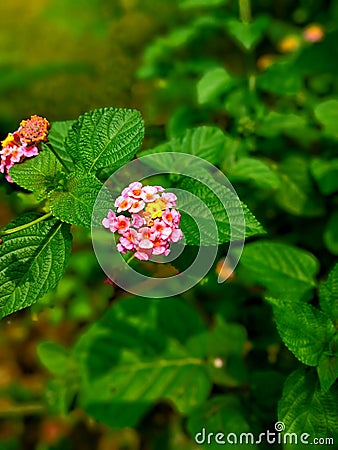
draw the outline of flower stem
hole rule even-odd
[[[251,0],[239,0],[239,10],[240,18],[242,21],[242,22],[247,24],[251,22],[252,18],[251,13]]]
[[[8,235],[22,230],[27,228],[49,218],[53,214],[50,212],[47,213],[30,222],[19,226],[2,232],[1,235],[2,236]]]
[[[46,142],[45,144],[54,155],[56,158],[64,168],[68,174],[69,172],[70,174],[70,169],[66,166],[64,162],[57,153],[49,142]]]
[[[135,254],[132,254],[126,262],[128,264],[135,258]]]

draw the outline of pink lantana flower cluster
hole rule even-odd
[[[47,136],[49,128],[49,122],[44,118],[34,115],[30,119],[24,120],[20,123],[20,127],[14,133],[9,133],[5,139],[0,143],[2,144],[0,152],[1,161],[0,162],[0,172],[5,174],[5,178],[12,183],[13,181],[9,174],[9,170],[14,164],[23,162],[26,159],[37,155],[39,151],[39,143],[47,140]]]
[[[163,255],[167,256],[170,252],[170,244],[180,241],[183,236],[182,230],[179,228],[181,215],[176,208],[175,210],[177,197],[174,193],[166,192],[162,186],[143,186],[141,182],[133,182],[122,191],[121,195],[116,198],[114,205],[117,211],[109,210],[108,215],[102,222],[103,226],[114,233],[116,232],[120,235],[117,244],[118,251],[124,254],[128,252],[134,252],[134,256],[140,260],[148,260],[153,255]]]

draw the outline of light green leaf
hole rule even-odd
[[[317,369],[319,379],[322,392],[325,393],[329,391],[332,386],[335,382],[338,376],[338,356],[337,352],[333,355],[327,354],[323,354],[319,362]]]
[[[198,102],[201,104],[207,104],[219,99],[219,96],[225,93],[232,88],[233,84],[233,79],[229,73],[225,69],[221,67],[215,67],[217,68],[210,69],[199,81],[197,85],[197,92]]]
[[[67,152],[65,145],[65,139],[68,133],[72,126],[76,122],[73,120],[64,121],[54,122],[51,123],[51,127],[48,136],[48,140],[51,145],[56,153],[68,169],[71,170],[74,163],[73,158],[71,153]]]
[[[165,399],[171,401],[181,413],[186,414],[205,400],[210,391],[211,385],[204,361],[201,357],[201,348],[188,344],[197,335],[205,333],[205,327],[196,312],[183,302],[175,299],[160,300],[152,299],[140,299],[135,297],[121,301],[110,310],[81,337],[74,350],[81,367],[82,380],[80,397],[82,406],[96,419],[114,427],[134,426],[154,402]]]
[[[246,50],[250,50],[257,45],[262,38],[265,31],[270,21],[268,17],[263,15],[256,18],[253,22],[249,23],[243,23],[237,19],[231,18],[226,21],[226,28],[230,35],[234,37]]]
[[[137,110],[118,108],[103,108],[88,112],[81,116],[73,125],[66,138],[65,145],[67,153],[71,154],[74,162],[88,170],[88,172],[94,172],[101,168],[111,166],[120,167],[132,158],[142,143],[144,132],[144,125],[140,114]]]
[[[245,416],[244,410],[238,397],[231,395],[217,395],[198,407],[189,415],[187,425],[188,430],[193,439],[204,449],[218,450],[223,444],[233,445],[237,448],[246,449],[250,443],[250,448],[257,448],[254,435],[250,432],[250,428]],[[208,443],[208,433],[212,433],[211,439]],[[244,441],[240,442],[240,436]],[[217,441],[215,439],[218,433]],[[228,438],[232,440],[229,443]]]
[[[337,127],[338,119],[338,100],[331,99],[323,102],[317,105],[314,110],[314,113],[318,121],[323,125],[325,133],[338,139],[338,131]]]
[[[46,146],[35,158],[28,159],[21,164],[14,165],[10,170],[10,174],[14,182],[15,182],[20,186],[33,192],[35,195],[38,201],[44,199],[50,191],[57,187],[58,184],[64,175],[61,174],[62,167],[60,163],[49,149]]]
[[[312,174],[316,181],[320,190],[323,195],[329,195],[337,191],[338,191],[338,158],[331,158],[327,160],[322,159],[318,158],[314,158],[312,161],[310,166]]]
[[[290,156],[280,163],[278,170],[280,178],[280,187],[276,194],[276,198],[277,202],[282,209],[297,216],[308,217],[315,217],[323,215],[325,211],[322,198],[314,188],[312,180],[310,176],[308,161],[301,157],[295,156]]]
[[[245,268],[245,273],[256,282],[267,288],[272,295],[286,299],[300,299],[316,286],[315,275],[317,273],[319,264],[316,258],[311,254],[304,250],[286,244],[263,241],[246,244],[240,262],[240,266]]]
[[[337,255],[338,255],[338,212],[334,212],[330,216],[325,228],[324,234],[323,236],[325,244],[327,248],[332,254]]]
[[[231,182],[236,181],[248,181],[257,186],[263,189],[276,189],[280,186],[280,181],[278,176],[274,170],[265,162],[255,158],[250,158],[244,157],[239,159],[235,165],[231,169],[228,173],[229,178]]]
[[[50,204],[50,209],[54,216],[60,220],[71,224],[78,225],[90,228],[92,223],[97,226],[101,226],[102,220],[106,215],[109,209],[112,205],[112,199],[110,193],[94,175],[77,171],[69,174],[65,181],[65,185],[59,190],[54,190],[49,194]],[[96,205],[95,212],[95,217],[92,217],[94,206],[96,201],[100,203]],[[99,197],[98,196],[101,190],[102,191]]]
[[[271,111],[257,124],[256,133],[261,136],[268,137],[273,137],[277,136],[281,134],[292,135],[299,132],[301,130],[306,126],[306,122],[304,118],[298,115],[292,114],[282,114],[277,112]]]
[[[320,290],[320,305],[323,311],[334,321],[338,321],[338,262],[334,267],[330,273],[326,282],[321,285]]]
[[[295,433],[299,436],[303,433],[309,433],[309,444],[315,436],[318,438],[323,437],[327,438],[333,436],[336,431],[336,426],[338,418],[337,412],[338,392],[336,388],[326,394],[320,391],[318,380],[314,370],[309,371],[304,368],[301,368],[291,374],[287,379],[284,386],[282,398],[279,403],[278,412],[278,418],[286,425],[285,433]],[[285,450],[293,450],[295,447],[295,443],[284,446]]]
[[[202,126],[192,129],[186,130],[184,136],[179,138],[174,138],[152,149],[146,150],[139,154],[142,156],[165,152],[182,152],[197,156],[208,161],[213,164],[217,164],[219,161],[224,149],[226,138],[223,132],[218,127],[208,126]],[[159,162],[154,155],[153,163],[156,168],[161,167],[161,158]],[[162,162],[163,170],[168,169],[166,160],[164,166]]]
[[[56,375],[64,375],[70,370],[72,365],[72,361],[70,353],[66,348],[58,344],[53,342],[48,342],[46,341],[38,343],[37,352],[40,360],[45,367],[51,372]]]
[[[278,330],[284,343],[289,349],[301,362],[310,366],[317,366],[324,352],[329,349],[329,344],[335,332],[334,326],[328,317],[321,311],[309,304],[293,301],[284,302],[280,300],[276,300],[270,299],[269,301],[273,306],[274,314]]]
[[[0,316],[3,317],[28,306],[34,303],[48,291],[56,286],[63,274],[67,264],[70,252],[71,240],[70,227],[54,219],[49,219],[35,224],[25,229],[2,237],[3,242],[0,246],[0,282],[1,286],[0,303]],[[31,222],[39,217],[35,214],[26,214],[11,222],[4,230],[12,228]]]
[[[215,7],[227,4],[228,0],[179,0],[179,5],[182,9],[199,8],[206,8],[208,9],[212,7]]]

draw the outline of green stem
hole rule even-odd
[[[63,166],[66,171],[66,172],[70,173],[70,169],[66,166],[64,162],[57,153],[49,142],[46,142],[45,144],[51,151],[60,163]]]
[[[44,405],[39,403],[35,404],[23,404],[15,405],[17,404],[1,407],[0,408],[0,418],[15,417],[27,416],[36,415],[42,415],[46,413],[46,409]]]
[[[251,22],[252,18],[251,11],[251,0],[239,0],[239,10],[240,18],[242,21],[242,22],[247,24]]]
[[[1,235],[2,236],[8,235],[22,230],[27,228],[49,218],[52,214],[53,213],[49,212],[30,222],[19,226],[2,232]]]
[[[135,258],[135,254],[132,254],[130,258],[129,256],[129,259],[125,262],[128,264]]]

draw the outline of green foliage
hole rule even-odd
[[[10,174],[14,182],[24,188],[33,192],[38,200],[44,199],[48,194],[51,191],[56,187],[61,180],[61,173],[62,167],[60,163],[49,148],[44,148],[35,158],[26,160],[25,164],[15,165],[10,169]]]
[[[290,301],[286,302],[279,300],[275,300],[269,299],[272,304],[277,327],[284,343],[295,355],[301,362],[310,366],[317,366],[324,352],[328,350],[330,342],[334,336],[335,330],[333,325],[329,318],[322,312],[311,305],[295,301]]]
[[[273,190],[279,187],[281,182],[276,172],[272,169],[268,163],[258,159],[254,158],[243,157],[229,170],[228,174],[230,181],[234,182],[239,181],[252,183],[255,186],[259,187],[263,189],[271,189]]]
[[[338,265],[337,263],[330,273],[328,278],[326,282],[321,285],[320,290],[320,305],[322,309],[327,315],[329,317],[334,321],[338,321]]]
[[[31,305],[49,290],[55,287],[63,274],[69,258],[71,242],[69,226],[54,219],[37,223],[14,233],[3,236],[0,248],[0,272],[2,289],[0,300],[2,317]],[[7,226],[4,231],[17,227],[23,226],[40,216],[33,214],[27,214],[16,219]]]
[[[328,100],[317,105],[314,111],[315,115],[318,120],[323,126],[324,130],[327,134],[336,138],[338,137],[337,130],[337,126],[336,126],[338,118],[338,100]]]
[[[90,228],[91,224],[98,226],[102,221],[102,219],[111,206],[111,196],[109,192],[94,175],[80,171],[70,173],[65,179],[63,186],[53,191],[49,194],[50,204],[50,209],[54,216],[61,221]],[[96,210],[96,217],[92,217],[93,213],[93,209],[97,198],[102,189],[103,194],[99,198],[100,203]]]
[[[80,117],[73,125],[67,136],[65,143],[65,150],[71,155],[74,162],[90,172],[96,171],[101,168],[112,166],[120,167],[125,163],[132,158],[140,146],[143,138],[144,131],[143,122],[140,113],[136,110],[116,108],[103,108],[86,113]]]
[[[197,85],[197,97],[200,104],[212,103],[216,99],[222,94],[226,93],[233,85],[233,79],[225,69],[221,67],[215,67],[217,68],[210,69],[199,81]]]
[[[243,46],[246,50],[250,50],[257,45],[262,38],[264,32],[269,24],[269,18],[263,15],[258,17],[250,23],[244,23],[236,19],[232,18],[226,21],[226,28],[230,35]]]
[[[327,393],[321,393],[316,375],[314,371],[301,368],[292,373],[288,378],[285,384],[282,397],[279,403],[278,412],[278,417],[286,426],[286,433],[299,433],[301,429],[302,433],[307,433],[312,437],[331,437],[335,435],[336,431],[336,425],[335,421],[336,413],[336,407],[338,399],[338,393],[337,388]],[[284,448],[289,449],[294,448],[294,444],[289,444]]]
[[[241,258],[240,264],[245,270],[250,279],[267,288],[269,293],[277,297],[281,296],[284,299],[301,299],[313,289],[316,285],[315,276],[318,270],[318,261],[313,255],[299,248],[284,244],[265,241],[258,241],[246,245]]]
[[[181,413],[189,413],[195,405],[201,403],[209,394],[211,385],[203,360],[205,350],[194,343],[192,337],[205,331],[203,324],[195,311],[179,300],[161,300],[130,298],[117,304],[86,332],[81,337],[74,350],[80,364],[81,382],[81,402],[87,411],[97,419],[115,427],[134,426],[157,398],[169,399]]]

